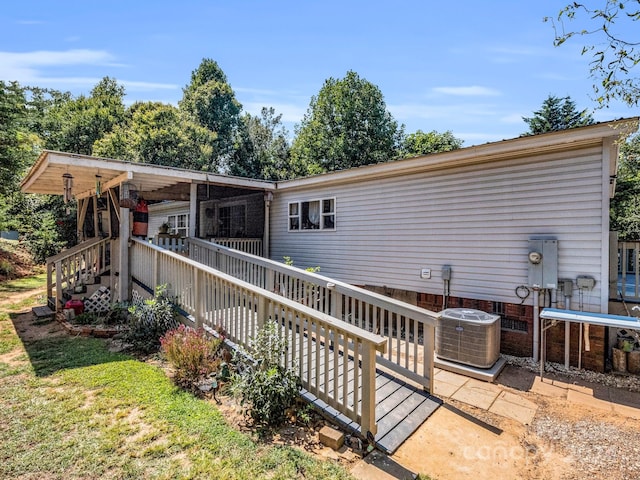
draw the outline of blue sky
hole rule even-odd
[[[558,48],[553,46],[553,26],[542,21],[545,16],[555,16],[569,0],[521,1],[359,1],[264,1],[175,0],[135,1],[47,1],[25,0],[4,2],[0,14],[0,79],[85,94],[104,76],[112,76],[126,87],[127,103],[151,100],[177,104],[192,72],[205,57],[217,60],[246,112],[257,114],[262,106],[272,106],[282,115],[290,134],[327,78],[342,78],[350,69],[379,87],[394,118],[405,125],[405,132],[451,130],[467,146],[516,137],[528,129],[521,117],[531,116],[549,94],[572,97],[579,108],[594,108],[592,81],[588,76],[589,58],[579,55],[585,38],[575,38]],[[616,104],[593,113],[597,121],[639,115],[639,110]]]

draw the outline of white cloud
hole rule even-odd
[[[49,51],[43,50],[28,52],[12,52],[0,51],[0,79],[16,81],[23,83],[44,83],[43,80],[48,80],[41,70],[47,67],[79,65],[108,65],[113,66],[114,57],[106,51],[81,49],[62,51]]]
[[[502,123],[513,124],[523,123],[523,117],[524,115],[518,113],[514,113],[501,117],[500,120]]]
[[[491,105],[481,104],[465,103],[441,105],[428,105],[413,103],[409,104],[391,104],[387,105],[388,109],[396,119],[405,120],[416,118],[423,119],[454,120],[458,121],[462,118],[479,117],[486,117],[496,115],[495,107]]]
[[[108,52],[101,50],[77,49],[63,51],[51,51],[43,50],[28,52],[0,52],[0,65],[11,65],[20,67],[31,68],[39,66],[80,65],[80,64],[103,65],[113,65],[113,61],[114,57]]]
[[[73,49],[64,51],[52,51],[42,50],[27,52],[0,52],[0,79],[22,83],[62,88],[77,87],[93,87],[102,79],[95,77],[76,76],[54,77],[47,73],[48,67],[75,66],[92,66],[121,67],[125,65],[115,62],[116,58],[110,53],[104,50]],[[137,91],[160,90],[175,90],[180,89],[178,85],[173,84],[128,80],[117,80],[128,90]]]
[[[447,95],[460,96],[500,96],[500,91],[486,87],[478,86],[461,86],[455,87],[451,86],[449,87],[437,87],[433,88],[434,92],[443,94]]]
[[[181,88],[176,84],[161,83],[147,82],[142,81],[118,80],[118,82],[124,85],[127,90],[138,90],[142,91],[151,90],[173,90]]]

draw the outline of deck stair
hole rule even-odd
[[[54,319],[55,315],[55,311],[51,309],[48,305],[43,306],[37,306],[32,308],[32,312],[36,317],[36,323],[45,323]]]

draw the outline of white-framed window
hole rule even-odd
[[[316,200],[293,202],[288,203],[289,231],[300,231],[305,230],[320,231],[335,230],[336,212],[336,202],[335,198],[325,198]]]
[[[177,234],[184,237],[187,237],[189,233],[189,224],[190,218],[189,214],[180,214],[176,215],[169,215],[167,221],[170,227],[172,233]]]

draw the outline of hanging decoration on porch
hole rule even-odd
[[[62,175],[63,181],[63,186],[64,190],[63,199],[66,205],[72,198],[73,176],[67,172]]]
[[[102,186],[101,182],[102,178],[101,175],[97,174],[95,176],[95,188],[96,196],[99,197],[101,196],[102,192]]]
[[[120,191],[120,195],[119,206],[123,208],[127,208],[131,209],[135,208],[138,202],[138,191],[135,184],[131,182],[125,182],[121,184]]]

